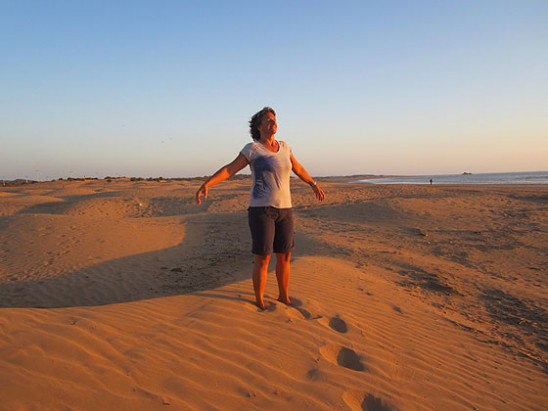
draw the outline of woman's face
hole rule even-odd
[[[276,134],[277,130],[277,124],[276,117],[272,112],[267,112],[262,118],[260,124],[258,128],[261,136],[270,136]]]

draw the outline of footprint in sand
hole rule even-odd
[[[389,405],[381,399],[370,394],[365,394],[361,392],[352,390],[344,393],[343,398],[344,401],[352,411],[396,411],[396,408]]]
[[[368,371],[358,355],[355,351],[349,348],[337,345],[327,345],[320,348],[320,352],[323,357],[327,360],[332,363],[343,367],[349,369],[356,371]]]
[[[337,316],[334,317],[329,319],[328,318],[324,318],[320,320],[321,324],[328,327],[337,332],[343,334],[348,332],[348,327],[346,322],[337,315]]]
[[[396,312],[400,314],[404,314],[403,313],[402,309],[398,306],[394,306],[396,305],[392,306],[392,309]]]

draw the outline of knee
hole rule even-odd
[[[270,255],[255,255],[255,264],[261,267],[268,266],[270,259]]]
[[[285,264],[286,264],[290,263],[291,255],[291,253],[280,253],[276,255],[277,261],[278,262]]]

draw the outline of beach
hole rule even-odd
[[[315,200],[309,187],[297,180],[291,181],[296,223],[296,246],[293,255],[290,290],[293,306],[277,303],[277,288],[272,264],[266,292],[267,311],[256,308],[250,275],[253,262],[247,216],[250,179],[233,180],[209,190],[209,198],[197,207],[193,196],[201,181],[136,181],[120,178],[107,180],[55,181],[0,188],[0,410],[353,410],[383,411],[432,410],[545,410],[548,403],[547,220],[548,185],[423,186],[347,184],[342,179],[319,179],[328,197],[322,204]]]

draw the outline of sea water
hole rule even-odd
[[[458,174],[436,175],[407,176],[387,177],[382,177],[356,181],[353,183],[374,184],[430,184],[431,179],[433,184],[459,184],[466,185],[470,184],[474,185],[481,184],[501,184],[505,185],[512,184],[548,184],[548,171],[540,171],[536,172],[512,172],[500,173]]]

